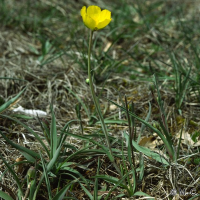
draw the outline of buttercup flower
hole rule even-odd
[[[85,25],[85,26],[94,31],[96,31],[102,29],[108,25],[112,19],[111,16],[111,12],[107,10],[106,9],[101,11],[101,8],[97,6],[89,6],[86,10],[86,6],[84,6],[81,10],[81,14],[83,21]]]

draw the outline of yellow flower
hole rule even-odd
[[[83,21],[85,25],[85,26],[94,31],[96,31],[102,29],[108,25],[112,19],[111,16],[111,12],[107,10],[106,9],[101,11],[101,8],[97,6],[89,6],[86,10],[86,6],[84,6],[81,10],[81,14]]]

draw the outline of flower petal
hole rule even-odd
[[[99,22],[101,22],[105,20],[106,19],[111,19],[111,12],[107,10],[103,10],[100,15]]]
[[[82,17],[86,15],[86,6],[83,6],[81,10],[81,12],[80,12]]]
[[[87,15],[89,16],[97,22],[98,20],[99,22],[99,18],[101,13],[101,8],[97,6],[89,6],[87,9]]]
[[[83,20],[83,21],[86,27],[87,26],[89,29],[94,30],[95,30],[96,24],[95,20],[94,20],[90,17],[87,15],[85,16],[85,20]]]
[[[103,29],[105,27],[110,23],[111,19],[105,19],[105,20],[97,24],[97,29],[100,30],[98,29]]]
[[[86,13],[86,6],[84,6],[83,8],[82,6],[81,12],[80,12],[84,23],[85,23]]]
[[[86,27],[88,27],[90,29],[94,30],[96,25],[96,23],[92,18],[87,15],[86,10],[86,6],[83,6],[81,10],[81,15],[84,23]]]

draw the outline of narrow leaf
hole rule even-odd
[[[62,188],[56,195],[52,200],[63,200],[64,196],[65,196],[67,191],[72,184],[78,181],[76,180],[75,180],[71,182]]]
[[[20,182],[16,174],[9,164],[8,164],[1,154],[0,155],[1,159],[2,159],[6,166],[9,170],[13,177],[16,182],[17,185],[19,189],[20,195],[23,196],[23,193]]]
[[[150,195],[146,194],[146,193],[139,191],[135,193],[134,192],[134,196],[140,196],[151,197]],[[154,199],[152,196],[152,198],[148,198],[148,200],[155,200],[155,197]]]
[[[26,87],[20,92],[18,92],[20,93],[13,98],[6,102],[2,105],[0,107],[0,114],[2,112],[10,106],[16,101],[17,101],[17,99],[21,96],[24,91],[25,91]]]
[[[93,197],[91,193],[80,183],[80,184],[82,188],[91,200],[93,200]]]
[[[118,184],[120,180],[120,179],[110,176],[106,175],[97,175],[92,177],[93,178],[100,178],[115,185],[116,184]],[[127,189],[127,186],[123,184],[121,184],[119,185],[125,189]]]
[[[4,192],[2,191],[0,191],[0,197],[4,199],[5,200],[14,200],[14,199]]]
[[[168,141],[165,137],[159,130],[155,128],[144,120],[139,117],[133,113],[129,111],[128,113],[132,116],[136,118],[138,120],[143,123],[148,127],[158,134],[158,135],[161,139],[165,145],[165,146],[168,151],[169,155],[172,160],[175,160],[176,159],[176,155],[173,147],[171,144],[171,141]],[[124,111],[126,112],[126,109],[112,101],[108,99],[107,100],[111,102],[115,105],[120,108]]]
[[[169,165],[169,162],[163,157],[157,153],[156,153],[145,147],[143,147],[139,145],[134,141],[132,139],[132,143],[135,148],[140,152],[141,152],[147,156],[148,156],[163,164]],[[129,136],[124,132],[124,136],[128,142],[128,140]]]
[[[49,199],[52,199],[52,196],[50,183],[48,175],[46,168],[46,165],[43,158],[41,154],[41,153],[40,151],[41,162],[42,160],[43,173],[45,177],[46,183],[47,188],[48,192]]]
[[[16,122],[21,125],[32,134],[33,134],[38,141],[43,147],[49,156],[49,151],[45,144],[44,143],[38,135],[38,134],[33,131],[33,130],[23,123],[18,120],[14,118],[12,118],[8,116],[4,115],[0,115],[1,117],[10,119],[11,120]],[[38,156],[39,158],[39,153]]]
[[[21,152],[24,152],[28,154],[34,158],[38,158],[39,159],[40,158],[39,154],[38,154],[33,151],[29,149],[14,143],[10,140],[0,131],[0,133],[5,140],[12,146],[17,149]]]
[[[57,134],[56,123],[55,115],[51,106],[52,121],[51,119],[51,126],[50,135],[51,145],[50,149],[51,147],[51,157],[52,159],[56,151],[57,147],[57,136],[58,138]]]

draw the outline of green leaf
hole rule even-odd
[[[135,193],[134,192],[134,196],[140,196],[151,197],[151,196],[143,192],[139,191]],[[148,200],[155,200],[155,198],[148,198]]]
[[[33,134],[38,141],[43,147],[49,156],[49,151],[45,144],[44,143],[38,135],[37,133],[36,133],[30,128],[26,125],[18,120],[14,118],[12,118],[8,116],[4,115],[0,115],[1,117],[10,119],[11,120],[16,122],[21,125],[32,134]],[[39,155],[38,153],[38,158],[40,158]]]
[[[195,131],[192,135],[191,138],[195,143],[198,142],[198,137],[200,136],[200,132],[199,131]]]
[[[137,143],[139,143],[141,136],[141,135],[145,129],[146,125],[143,123],[142,122],[140,133],[137,140]],[[148,122],[151,114],[151,104],[149,101],[149,111],[145,119],[146,122]]]
[[[106,175],[98,175],[91,177],[94,178],[100,178],[115,185],[119,183],[120,182],[120,179],[110,176]],[[127,189],[127,186],[123,184],[120,183],[119,186],[120,186],[125,189]]]
[[[38,154],[33,151],[29,149],[14,143],[10,140],[0,131],[0,133],[5,140],[12,146],[17,149],[21,152],[26,152],[24,153],[28,154],[34,158],[36,158],[40,159],[40,158],[39,154]]]
[[[106,155],[107,155],[111,162],[115,161],[114,160],[114,158],[111,154],[108,148],[103,145],[102,145],[95,141],[91,139],[90,141],[98,146],[103,149]]]
[[[70,155],[59,165],[59,168],[63,166],[62,165],[66,162],[71,161],[69,160],[75,159],[73,158],[81,154],[81,152],[85,150],[86,149],[92,148],[94,145],[91,145],[86,147],[82,149],[81,149]]]
[[[28,120],[34,119],[34,117],[29,116],[21,114],[13,114],[9,116],[14,117]]]
[[[76,170],[70,167],[64,166],[63,166],[59,169],[63,170],[70,171],[68,172],[74,173],[78,175],[80,175],[80,173]]]
[[[63,141],[62,145],[64,145],[64,143],[66,140],[67,136],[66,131],[67,133],[66,129],[68,129],[70,124],[73,122],[77,122],[80,120],[72,120],[68,122],[67,122],[61,131],[58,142],[58,145],[60,145],[61,141]]]
[[[113,191],[123,183],[121,182],[125,182],[124,181],[129,175],[129,173],[126,173],[119,181],[117,184],[116,183],[114,187],[112,187],[112,188],[109,192],[105,199],[106,200],[107,200],[112,192]],[[124,188],[127,190],[128,193],[128,187]]]
[[[61,168],[61,170],[65,170],[66,171],[71,172],[71,174],[75,174],[79,176],[85,183],[87,185],[88,185],[88,181],[85,179],[83,175],[76,170],[70,167],[63,167],[65,168]],[[76,177],[76,179],[77,179],[77,178]]]
[[[17,99],[21,96],[24,91],[25,91],[26,87],[20,92],[19,93],[19,94],[13,98],[6,102],[2,105],[0,107],[0,113],[4,111],[6,109],[12,104],[16,101],[17,101]]]
[[[90,170],[90,168],[88,168],[84,163],[84,165],[74,162],[67,162],[61,165],[63,166],[59,169],[65,169],[65,167],[68,167],[73,166],[74,167],[75,166],[85,170]],[[91,163],[93,162],[92,160]]]
[[[51,112],[52,116],[51,125],[50,135],[51,145],[50,149],[51,147],[51,153],[50,158],[53,158],[57,148],[57,136],[58,138],[57,134],[56,123],[55,114],[54,114],[52,106],[51,107]]]
[[[162,156],[157,153],[156,153],[145,147],[143,147],[139,145],[134,141],[132,139],[132,143],[135,148],[140,152],[141,152],[147,156],[148,156],[163,164],[169,165],[169,162]],[[128,142],[129,139],[129,136],[124,132],[124,136]]]
[[[81,103],[80,102],[76,104],[75,107],[76,114],[78,119],[81,120]]]
[[[130,180],[134,183],[132,185],[128,176],[128,180],[129,190],[131,195],[135,192],[137,181],[136,175],[135,168],[132,162],[132,155],[131,150],[132,152],[131,146],[129,140],[130,142],[130,137],[128,137],[128,160],[131,168],[132,174],[131,172],[132,176],[132,180]],[[126,170],[126,166],[125,164],[125,168]]]
[[[32,163],[34,163],[36,160],[34,157],[27,153],[23,151],[20,151],[21,153],[27,160],[28,161]]]
[[[71,94],[73,94],[78,101],[79,101],[86,113],[88,117],[89,120],[90,118],[90,113],[88,109],[87,108],[87,107],[81,99],[69,88],[64,86],[63,87],[68,90]]]
[[[161,139],[165,145],[165,146],[168,151],[169,155],[172,160],[176,160],[176,155],[174,149],[172,145],[172,141],[170,140],[169,142],[165,137],[159,130],[155,128],[144,120],[139,117],[135,114],[129,111],[128,113],[130,113],[128,114],[134,117],[138,120],[143,123],[148,127],[158,134],[158,135]],[[109,101],[115,105],[120,108],[124,111],[126,112],[126,109],[123,107],[110,100],[106,98]]]
[[[144,165],[145,167],[144,162],[144,157],[142,153],[140,153],[139,158],[139,164],[140,162],[139,166],[138,170],[139,168],[139,181],[143,181],[142,180],[144,176]]]
[[[126,195],[124,194],[120,194],[116,196],[116,199],[120,198],[120,200],[122,196],[123,197]]]
[[[106,119],[104,120],[105,124],[127,124],[129,123],[125,120],[110,120]],[[101,124],[101,122],[99,121],[97,122],[95,123],[97,124]]]
[[[9,164],[8,164],[1,154],[0,155],[1,159],[2,159],[9,171],[12,175],[15,180],[19,190],[21,196],[24,196],[23,193],[20,182],[17,175],[16,174]]]
[[[34,193],[36,189],[36,185],[37,187],[36,183],[36,179],[35,179],[31,181],[30,184],[30,188],[29,199],[33,199]]]
[[[94,199],[98,199],[98,178],[95,178],[94,187],[94,192],[93,193]],[[96,174],[99,175],[99,171],[101,167],[100,164],[100,159],[98,156],[98,161],[97,170]]]
[[[63,200],[64,196],[65,196],[67,191],[72,184],[78,181],[79,180],[75,180],[71,182],[62,188],[56,195],[52,200]]]
[[[80,184],[82,188],[91,200],[93,200],[94,199],[92,194],[80,183]]]
[[[56,162],[58,157],[59,157],[60,153],[61,145],[59,145],[59,146],[55,153],[54,154],[53,158],[51,159],[46,168],[46,173],[50,172],[51,168],[52,169]],[[40,180],[37,186],[36,190],[34,194],[33,200],[35,200],[37,195],[38,190],[39,190],[41,184],[42,184],[45,174],[44,176],[44,172],[40,178]]]
[[[40,151],[41,162],[42,160],[43,173],[45,177],[46,184],[48,192],[49,198],[50,199],[52,199],[52,196],[50,183],[47,170],[46,169],[46,165],[43,158],[41,154],[41,153]]]
[[[0,191],[0,197],[4,199],[5,200],[14,200],[14,199],[4,192],[2,191]]]
[[[197,197],[200,197],[200,194],[198,194],[194,196],[187,200],[196,200]]]

